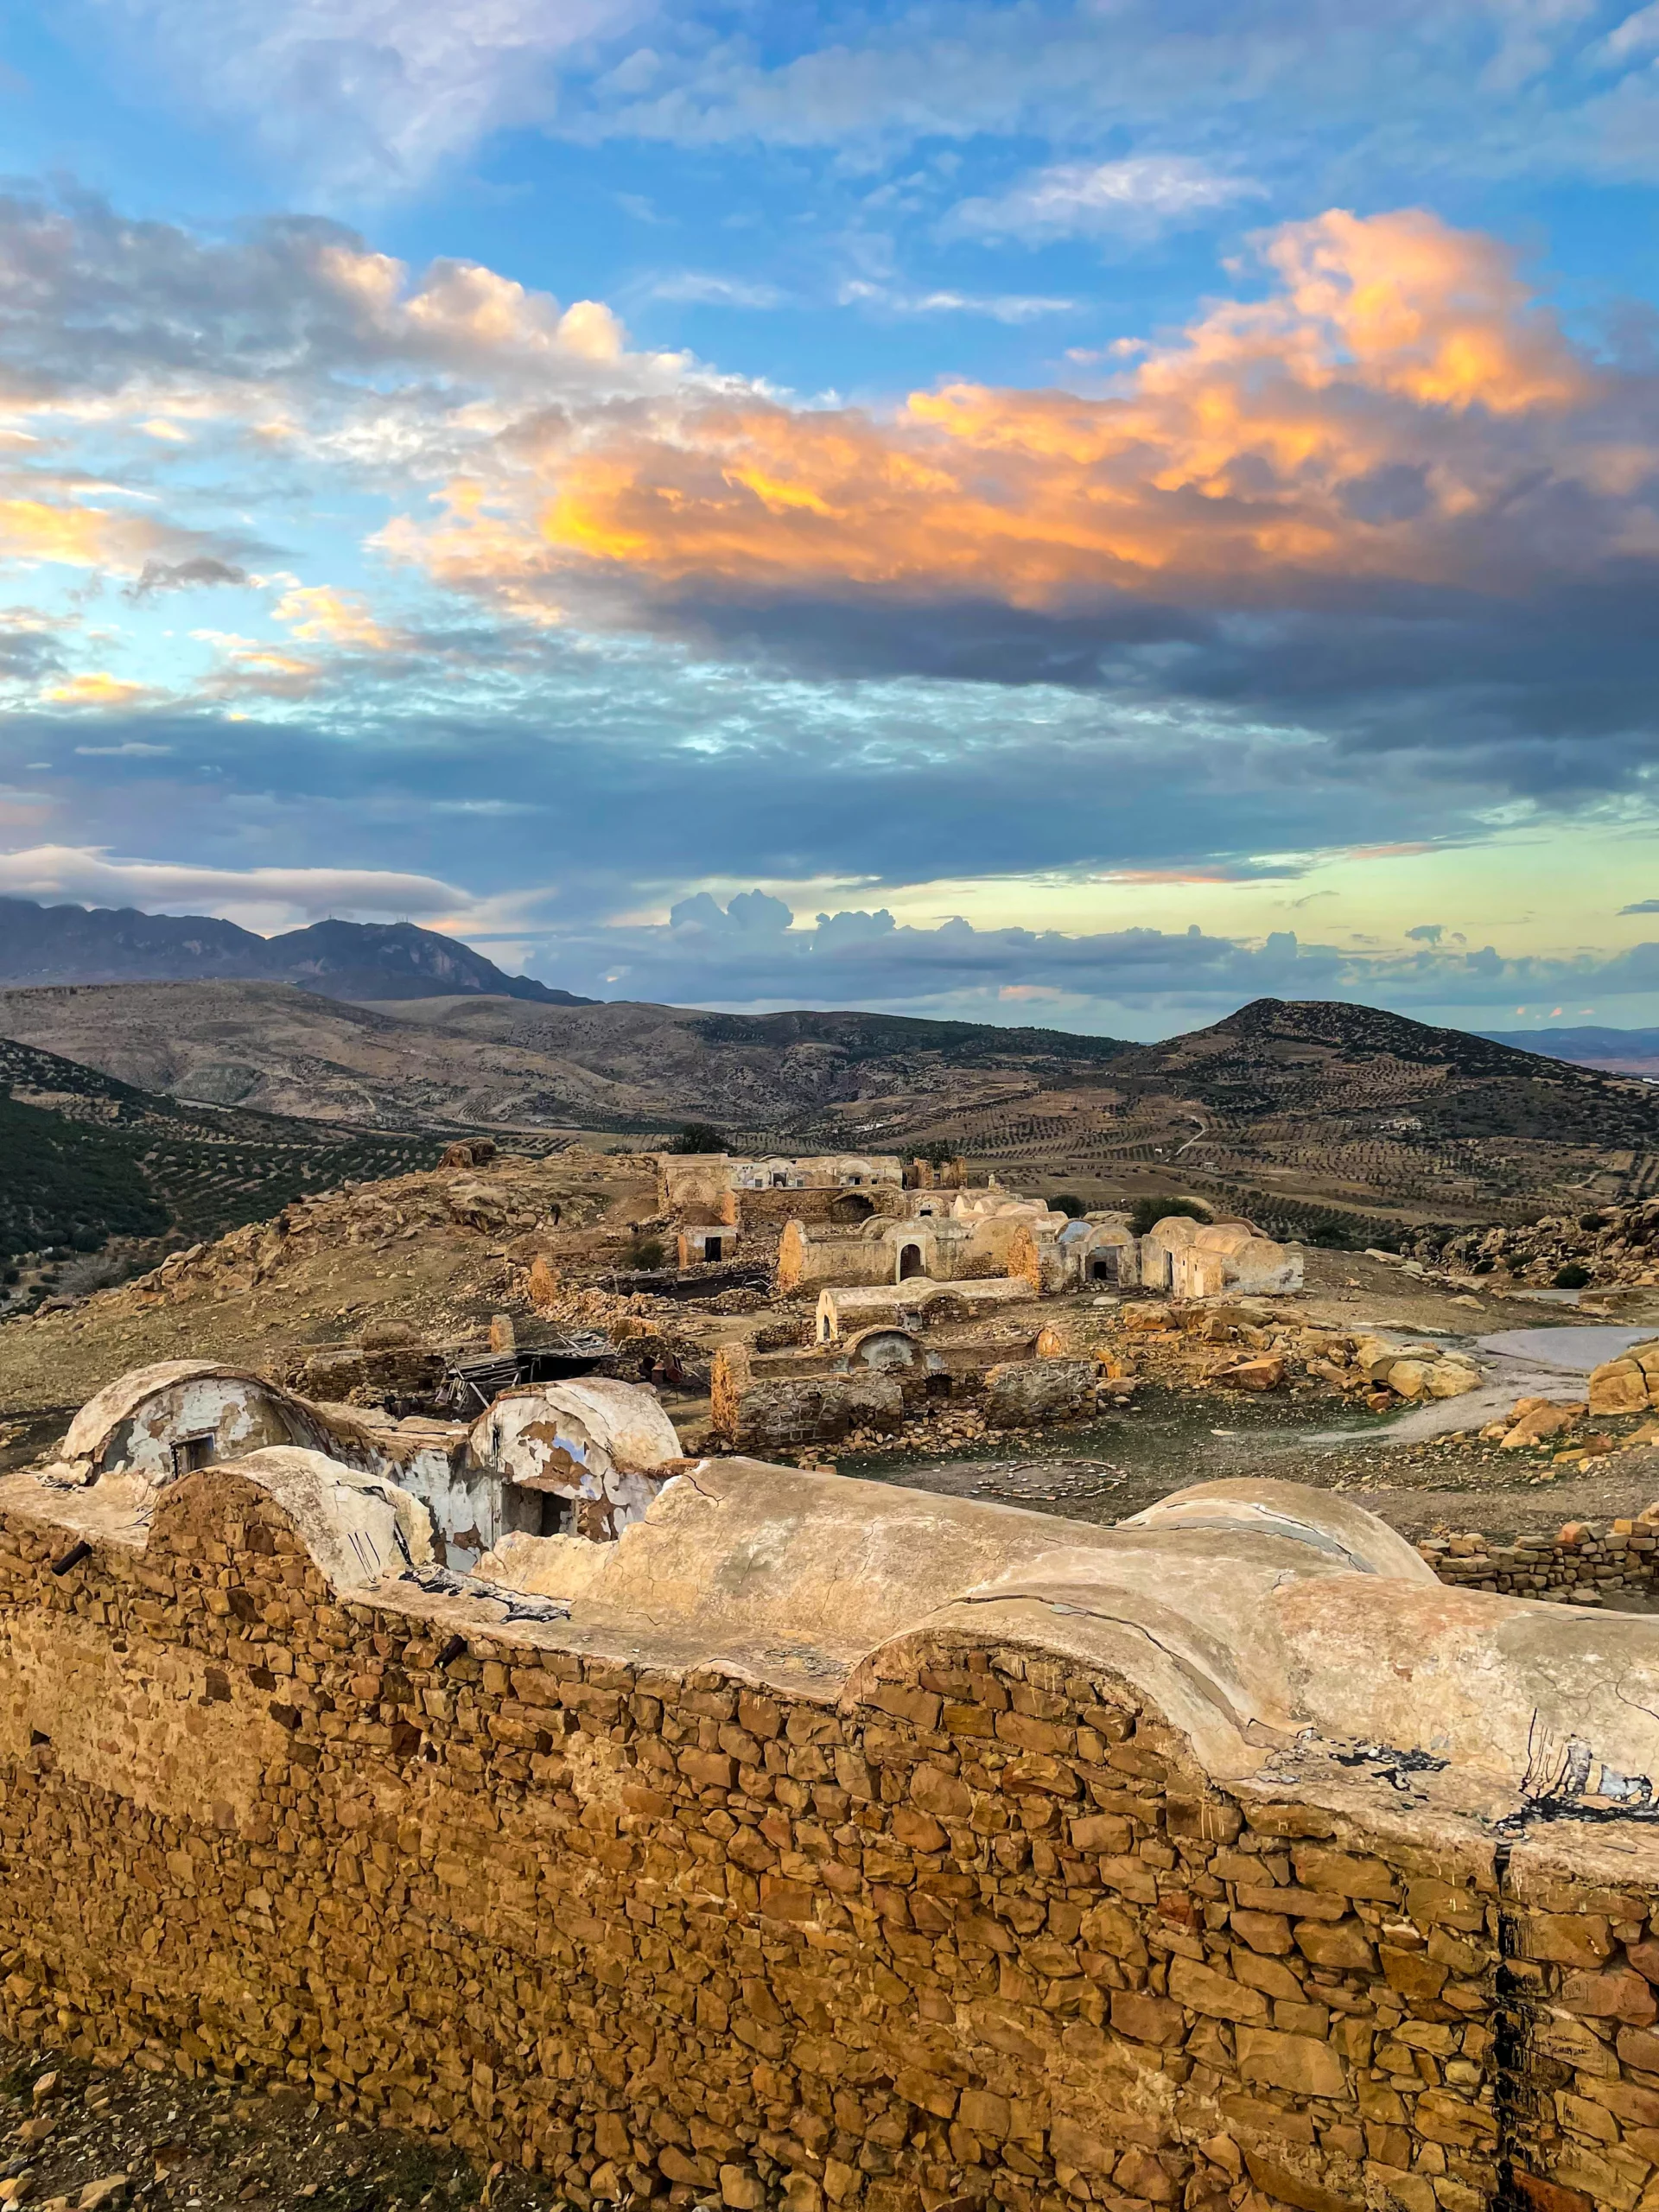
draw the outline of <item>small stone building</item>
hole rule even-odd
[[[76,1415],[46,1474],[60,1485],[125,1497],[142,1514],[169,1484],[200,1467],[235,1464],[257,1451],[289,1448],[318,1455],[359,1477],[390,1482],[419,1500],[429,1519],[438,1558],[453,1567],[467,1569],[509,1529],[609,1540],[644,1513],[680,1452],[679,1440],[652,1391],[591,1376],[507,1390],[472,1424],[413,1417],[397,1420],[371,1408],[309,1402],[254,1373],[207,1362],[176,1361],[134,1370],[95,1395]]]
[[[816,1339],[821,1345],[846,1341],[860,1332],[881,1324],[927,1331],[944,1325],[989,1319],[1010,1307],[1028,1302],[1032,1294],[1028,1283],[1014,1278],[985,1278],[943,1283],[919,1277],[886,1286],[834,1287],[821,1291],[816,1312]]]

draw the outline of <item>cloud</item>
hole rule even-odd
[[[432,0],[219,0],[207,15],[190,0],[89,0],[92,12],[124,37],[128,54],[138,66],[160,64],[188,105],[251,128],[269,155],[336,188],[382,193],[415,186],[497,127],[544,118],[553,108],[557,66],[595,40],[616,36],[647,11],[633,0],[481,0],[462,10]]]
[[[1659,913],[1659,899],[1641,901],[1628,905],[1618,910],[1621,916],[1648,913]]]
[[[956,384],[912,395],[895,416],[796,406],[764,394],[677,393],[613,423],[550,439],[505,500],[474,502],[432,537],[432,566],[452,585],[569,592],[583,582],[632,589],[640,620],[680,603],[868,602],[878,620],[898,607],[982,602],[1053,617],[1119,619],[1126,598],[1207,607],[1328,608],[1344,589],[1516,593],[1574,575],[1619,574],[1659,553],[1659,394],[1651,382],[1612,378],[1580,353],[1529,297],[1504,248],[1415,209],[1364,219],[1338,210],[1268,233],[1260,248],[1276,287],[1264,301],[1217,304],[1176,340],[1147,353],[1106,397]],[[405,559],[422,560],[424,531],[404,520],[387,539]]]
[[[207,912],[239,920],[256,913],[265,918],[244,925],[276,929],[335,915],[367,918],[417,918],[434,925],[480,913],[482,904],[437,878],[416,874],[349,868],[262,867],[237,870],[170,863],[111,859],[104,849],[60,845],[41,845],[0,855],[0,895],[49,902],[55,899],[140,906],[147,910]]]
[[[710,273],[685,270],[664,275],[652,281],[649,289],[651,298],[666,302],[718,306],[760,310],[775,308],[785,303],[788,296],[774,284],[746,281]]]
[[[205,697],[221,700],[250,697],[304,699],[318,690],[326,679],[327,669],[320,659],[232,633],[200,631],[193,633],[199,640],[214,646],[217,657],[213,669],[200,687]]]
[[[129,596],[138,601],[162,593],[189,589],[245,587],[251,581],[248,572],[236,564],[210,556],[199,556],[174,563],[151,559],[146,560],[135,582],[129,588]]]
[[[77,757],[92,758],[162,758],[169,756],[174,750],[170,746],[150,744],[137,741],[127,741],[118,744],[101,747],[80,746],[74,748]]]
[[[1246,199],[1262,197],[1263,188],[1249,179],[1224,174],[1187,155],[1144,155],[1102,162],[1065,162],[1039,169],[1000,196],[966,199],[947,218],[946,229],[1037,242],[1068,235],[1148,235],[1201,219]]]
[[[287,591],[272,609],[273,618],[287,625],[300,639],[361,651],[385,652],[398,643],[397,636],[373,617],[360,594],[340,592],[330,587],[296,587]]]
[[[545,894],[531,892],[480,899],[432,875],[341,868],[216,868],[114,859],[96,849],[41,845],[0,856],[0,895],[214,913],[269,931],[330,915],[418,918],[486,944],[510,938],[549,979],[596,995],[687,1005],[901,1008],[1083,1029],[1105,1027],[1109,1011],[1133,1016],[1139,1032],[1211,1019],[1255,996],[1354,999],[1408,1011],[1465,1008],[1471,1023],[1514,1001],[1645,996],[1659,992],[1659,943],[1614,956],[1548,960],[1432,948],[1371,950],[1303,942],[1290,931],[1249,941],[1204,931],[1133,928],[1085,934],[1014,928],[978,929],[957,916],[929,928],[899,924],[887,909],[826,912],[798,927],[789,904],[758,889],[720,902],[703,891],[677,902],[666,925],[537,921]]]
[[[1052,315],[1075,312],[1078,304],[1074,299],[1055,296],[1017,295],[976,296],[944,289],[913,294],[862,280],[849,280],[842,285],[837,297],[842,305],[865,305],[902,316],[944,314],[976,315],[1015,326]]]
[[[1408,941],[1423,943],[1432,946],[1438,946],[1446,934],[1445,925],[1422,925],[1408,929],[1405,934]]]
[[[148,686],[102,671],[86,671],[69,677],[48,690],[44,696],[52,703],[79,708],[129,709],[137,705],[150,696]],[[124,746],[112,750],[134,749]]]
[[[99,709],[99,736],[173,746],[175,767],[89,778],[62,801],[77,841],[230,859],[256,834],[267,857],[331,858],[528,882],[546,865],[543,817],[454,812],[456,804],[546,808],[577,825],[552,903],[613,912],[642,881],[672,897],[692,849],[708,880],[745,880],[760,850],[774,880],[909,883],[944,849],[964,874],[1049,868],[1207,876],[1344,843],[1359,818],[1376,843],[1487,836],[1494,824],[1652,791],[1659,651],[1652,624],[1659,380],[1640,365],[1602,361],[1562,332],[1499,245],[1410,209],[1365,219],[1339,210],[1262,234],[1257,274],[1085,390],[944,385],[891,408],[814,404],[675,355],[636,352],[604,303],[558,301],[472,264],[406,267],[337,224],[288,221],[209,241],[99,207],[0,204],[0,368],[39,462],[6,448],[4,492],[110,528],[130,520],[164,542],[92,543],[122,582],[217,562],[283,609],[280,637],[198,630],[213,664],[195,688],[169,670],[172,699]],[[39,701],[79,623],[93,671],[112,652],[73,611],[49,634],[0,621],[0,666],[33,682],[12,733],[32,758],[63,715]],[[190,523],[230,513],[353,530],[402,574],[349,591],[311,543],[253,547]],[[161,405],[194,426],[190,448],[130,444]],[[56,564],[88,607],[100,571]]]
[[[619,974],[630,998],[722,1006],[900,1007],[996,1021],[1038,1020],[1055,1027],[1102,1027],[1109,1007],[1185,1020],[1211,1019],[1251,998],[1353,999],[1407,1011],[1463,1007],[1474,1020],[1516,998],[1649,995],[1659,989],[1659,943],[1620,955],[1559,960],[1504,957],[1489,945],[1473,952],[1433,948],[1370,950],[1304,943],[1288,931],[1251,942],[1211,934],[1195,925],[1182,932],[1137,928],[1080,935],[1015,928],[980,930],[958,916],[931,928],[899,925],[887,910],[828,912],[798,928],[782,901],[735,917],[704,893],[676,906],[667,925],[559,928],[542,937],[535,965],[569,987],[607,995],[606,976]]]

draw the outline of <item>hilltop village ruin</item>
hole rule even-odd
[[[97,1390],[36,1463],[0,1478],[4,1698],[0,2023],[82,2060],[268,2083],[547,2176],[569,2203],[832,2212],[1653,2212],[1659,2204],[1659,1658],[1649,1623],[1553,1603],[1548,1564],[1415,1548],[1350,1499],[1276,1481],[1199,1483],[1111,1527],[847,1478],[813,1466],[827,1445],[955,1408],[1016,1431],[1130,1399],[1125,1341],[1246,1393],[1294,1387],[1395,1405],[1467,1393],[1477,1378],[1452,1353],[1297,1323],[1303,1255],[1236,1223],[1080,1213],[897,1158],[653,1158],[630,1220],[469,1145],[436,1176],[372,1188],[337,1220],[387,1269],[427,1234],[418,1206],[463,1224],[543,1331],[505,1312],[457,1358],[387,1325],[271,1371],[179,1350]],[[322,1206],[181,1257],[118,1295],[121,1313],[181,1319],[304,1260]],[[1632,1417],[1659,1393],[1659,1348],[1636,1347],[1592,1384]],[[669,1370],[709,1361],[702,1410],[677,1427]],[[1659,1530],[1643,1517],[1621,1557],[1649,1575]]]

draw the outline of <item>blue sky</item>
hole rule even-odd
[[[578,990],[726,1005],[864,1004],[1151,1036],[1211,1017],[1256,993],[1356,996],[1471,1027],[1659,1021],[1659,880],[1652,817],[1659,543],[1659,10],[1557,0],[1272,5],[664,6],[645,1],[73,0],[0,28],[0,893],[226,914],[270,930],[329,912],[426,920]]]

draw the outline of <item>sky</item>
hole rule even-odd
[[[1659,9],[1580,0],[1030,0],[772,7],[762,0],[18,0],[0,29],[0,895],[226,916],[268,932],[328,915],[420,921],[573,991],[740,1008],[852,1006],[1147,1038],[1215,1020],[1249,997],[1352,998],[1470,1029],[1659,1024]]]

